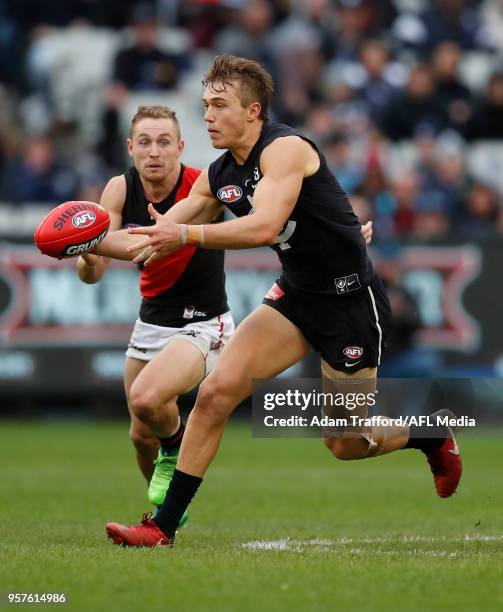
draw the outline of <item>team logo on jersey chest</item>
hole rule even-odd
[[[228,204],[235,202],[242,197],[243,193],[242,189],[237,185],[228,185],[219,189],[217,193],[217,198],[221,201]]]

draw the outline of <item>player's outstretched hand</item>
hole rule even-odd
[[[160,259],[165,257],[182,246],[181,230],[179,225],[166,220],[163,215],[156,211],[150,202],[147,210],[156,223],[152,226],[138,227],[130,228],[127,233],[144,235],[148,238],[128,247],[128,252],[132,254],[134,263],[143,263],[147,266]]]
[[[367,245],[371,244],[373,232],[373,225],[372,221],[368,221],[367,223],[361,226],[361,232],[364,238]]]

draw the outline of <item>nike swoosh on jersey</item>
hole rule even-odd
[[[351,363],[345,362],[345,367],[347,367],[349,368],[354,366],[358,364],[362,360],[358,360],[358,361]]]

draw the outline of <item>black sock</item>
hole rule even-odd
[[[154,520],[158,526],[169,538],[173,538],[183,514],[197,491],[202,481],[202,478],[185,473],[177,469],[175,469],[164,501]]]
[[[177,451],[180,447],[184,432],[185,428],[181,420],[180,421],[180,425],[176,432],[171,436],[164,438],[158,438],[160,442],[161,447],[165,454],[169,455]]]
[[[411,425],[410,428],[409,439],[404,448],[413,448],[421,450],[425,453],[432,453],[439,449],[445,441],[447,432],[445,427],[435,424],[434,426],[418,425]]]

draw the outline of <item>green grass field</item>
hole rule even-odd
[[[203,610],[207,611],[288,610],[457,610],[503,610],[503,449],[501,436],[460,436],[465,470],[459,493],[447,501],[437,498],[425,458],[415,450],[360,462],[338,462],[330,458],[320,441],[311,439],[253,439],[248,425],[230,425],[219,455],[192,506],[190,523],[178,536],[175,549],[134,550],[115,547],[104,535],[106,521],[136,522],[147,508],[145,487],[135,465],[127,436],[128,423],[37,423],[0,421],[1,504],[0,509],[0,592],[16,592],[66,592],[71,610]]]

